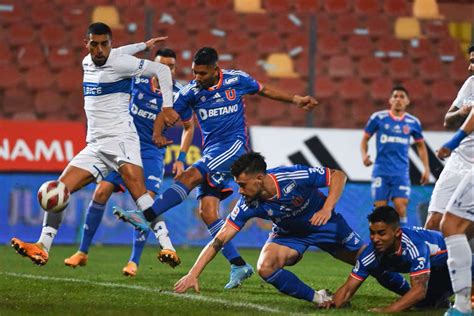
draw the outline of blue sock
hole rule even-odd
[[[231,241],[228,241],[222,249],[222,253],[229,262],[233,259],[240,257],[239,253]],[[208,230],[212,237],[215,237],[218,232],[224,224],[224,221],[221,219],[219,219],[209,225],[208,226]]]
[[[150,217],[146,209],[144,213],[146,219],[150,222],[173,207],[179,204],[186,199],[190,191],[185,185],[180,182],[175,182],[172,186],[165,191],[161,196],[157,198],[151,208],[152,208],[155,218]]]
[[[296,298],[301,299],[312,302],[314,297],[315,291],[310,287],[300,280],[296,275],[289,271],[282,269],[277,269],[273,274],[268,277],[263,279],[267,282],[271,284],[281,292]]]
[[[381,285],[387,289],[400,295],[404,295],[406,293],[410,290],[410,285],[401,274],[394,272],[385,271],[380,274],[376,274],[372,275],[379,283]]]
[[[135,262],[138,266],[145,245],[150,231],[142,232],[139,231],[134,229],[133,232],[133,245],[132,252],[131,256],[129,260]]]
[[[93,238],[102,219],[104,212],[105,208],[105,204],[100,204],[96,202],[91,201],[87,210],[85,222],[80,246],[79,251],[86,253],[88,253],[89,248],[91,244]]]

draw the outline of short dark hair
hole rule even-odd
[[[106,24],[101,22],[97,22],[89,25],[88,30],[87,28],[86,38],[88,38],[90,34],[99,35],[109,35],[112,39],[112,31],[110,27]]]
[[[240,157],[232,164],[231,168],[231,172],[233,176],[237,178],[239,176],[243,173],[247,173],[252,174],[261,173],[266,174],[267,165],[264,158],[260,153],[256,152],[250,152],[245,154]]]
[[[193,60],[194,64],[199,65],[216,65],[218,60],[218,55],[217,51],[213,48],[209,47],[201,47],[195,54]]]
[[[403,86],[399,84],[395,85],[394,85],[391,92],[393,95],[393,92],[398,91],[403,91],[408,97],[409,95],[408,90]]]
[[[367,216],[368,219],[370,223],[383,222],[390,225],[394,227],[396,227],[400,226],[400,218],[398,214],[394,208],[390,206],[381,206],[375,208],[372,213]]]
[[[155,54],[155,57],[159,56],[163,57],[167,57],[174,58],[176,59],[176,55],[175,51],[169,48],[161,48],[157,50]]]
[[[474,45],[471,45],[468,49],[468,54],[472,53],[473,51],[474,53]]]

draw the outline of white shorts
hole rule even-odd
[[[130,163],[142,167],[142,163],[140,149],[140,145],[138,137],[136,134],[127,134],[118,138],[116,137],[107,139],[106,141],[102,140],[97,142],[91,142],[68,163],[71,165],[86,170],[92,174],[95,178],[97,183],[107,176],[108,173],[113,170],[118,172],[118,168],[125,163]]]
[[[444,214],[446,211],[446,207],[454,192],[466,173],[472,169],[472,165],[466,162],[458,155],[454,155],[449,158],[440,176],[435,185],[428,208],[428,212],[438,212]]]
[[[457,216],[474,222],[474,170],[471,169],[469,172],[467,172],[462,180],[459,184],[454,193],[446,208],[448,212],[453,214]]]

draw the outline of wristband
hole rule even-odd
[[[185,163],[186,157],[186,152],[180,151],[179,155],[178,156],[177,161],[179,161],[183,163]]]
[[[461,142],[467,135],[467,134],[464,130],[460,129],[459,129],[448,142],[443,145],[443,147],[450,149],[451,151],[458,147]]]

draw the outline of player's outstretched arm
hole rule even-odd
[[[370,158],[370,155],[368,155],[368,143],[371,137],[372,136],[367,133],[364,133],[360,146],[360,149],[363,163],[365,166],[369,166],[373,164],[373,163]]]
[[[343,307],[352,297],[356,292],[361,285],[362,285],[363,281],[358,280],[351,276],[348,276],[348,277],[345,283],[338,289],[334,295],[333,300],[331,303],[331,305],[336,307],[337,308]],[[331,306],[327,306],[325,307],[329,307]]]
[[[410,277],[411,286],[410,290],[404,295],[396,301],[389,306],[385,308],[375,309],[372,311],[391,313],[396,312],[400,312],[408,309],[425,298],[427,293],[428,285],[430,277],[430,273],[429,272],[418,275]]]
[[[183,131],[181,139],[181,144],[179,156],[173,165],[173,173],[175,174],[175,178],[181,175],[184,170],[184,166],[187,153],[191,145],[194,133],[194,121],[192,117],[190,120],[183,122]]]
[[[264,85],[258,94],[268,98],[288,103],[292,103],[303,109],[307,111],[311,111],[314,107],[318,105],[318,101],[314,97],[310,96],[306,96],[294,95],[286,93],[268,86]]]
[[[442,160],[450,155],[453,150],[458,147],[462,140],[468,135],[474,131],[474,108],[472,108],[467,119],[464,122],[460,128],[447,143],[444,144],[437,152],[437,156]]]
[[[472,106],[466,105],[464,105],[459,108],[454,105],[452,105],[448,111],[445,116],[444,123],[444,127],[448,129],[455,129],[461,126],[464,121],[469,114],[472,108]]]
[[[426,145],[424,141],[417,141],[416,144],[417,150],[420,157],[422,161],[424,168],[424,170],[420,180],[420,182],[423,186],[429,182],[430,170],[428,155]]]
[[[133,55],[139,52],[146,50],[152,49],[156,44],[165,40],[169,37],[165,36],[163,37],[159,37],[153,38],[145,42],[137,43],[132,44],[123,46],[117,48],[122,54]]]
[[[213,260],[216,255],[226,243],[232,239],[238,232],[237,230],[233,228],[230,224],[226,222],[214,238],[201,252],[195,263],[188,273],[188,274],[182,277],[174,286],[174,291],[178,293],[183,293],[187,291],[191,286],[197,292],[199,292],[199,286],[198,279],[200,275],[205,268],[208,263]]]

